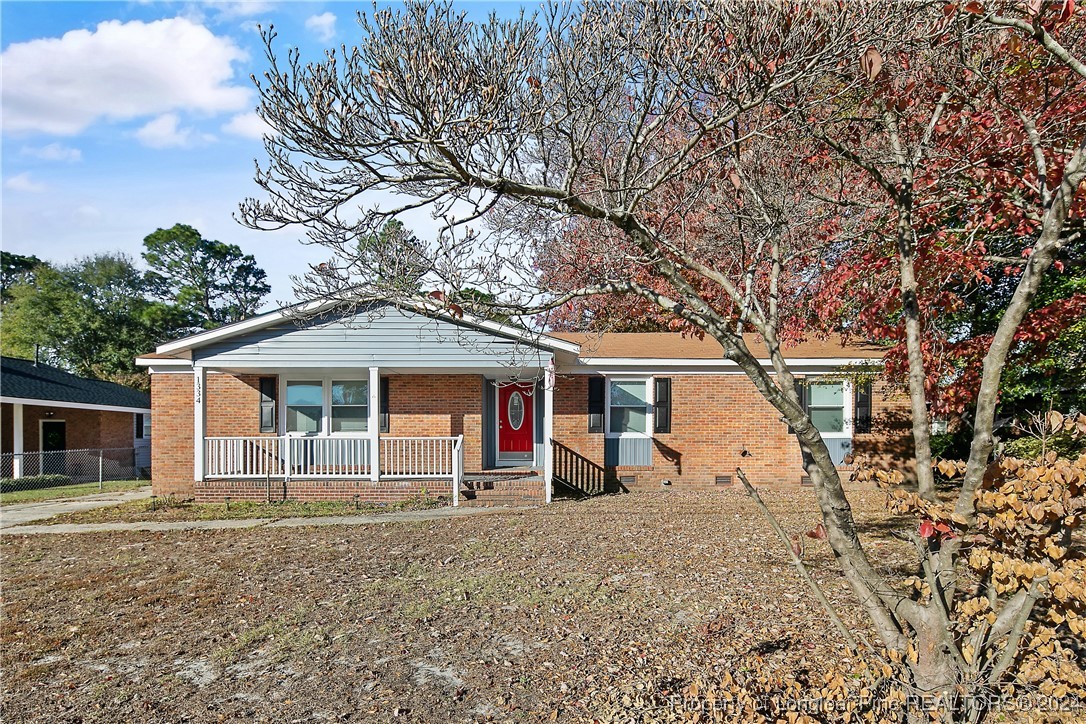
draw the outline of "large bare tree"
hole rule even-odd
[[[1025,11],[994,14],[907,3],[875,6],[772,3],[592,3],[544,8],[538,15],[475,22],[448,4],[423,3],[361,16],[359,45],[329,52],[323,62],[305,63],[295,50],[278,59],[271,30],[265,33],[270,69],[259,83],[262,116],[276,132],[267,140],[268,164],[255,177],[268,196],[243,204],[242,219],[255,228],[305,227],[309,241],[329,248],[330,259],[299,281],[299,293],[355,305],[404,291],[379,281],[400,249],[380,247],[379,226],[414,209],[429,208],[442,225],[436,240],[410,249],[412,270],[425,261],[427,283],[450,299],[488,300],[497,312],[545,325],[547,313],[583,296],[635,296],[683,329],[712,336],[795,432],[837,562],[885,648],[906,656],[909,684],[928,693],[998,683],[1007,668],[979,670],[960,653],[970,643],[950,630],[963,538],[917,540],[918,552],[937,593],[924,601],[881,574],[860,541],[840,475],[820,434],[802,408],[784,346],[810,312],[807,295],[827,263],[874,228],[895,241],[900,259],[897,272],[908,336],[911,390],[921,496],[934,497],[922,360],[916,349],[924,326],[916,295],[914,189],[929,160],[941,119],[979,86],[961,80],[981,69],[998,76],[1000,44],[1012,33],[1066,69],[1064,81],[1083,70],[1075,44],[1063,44]],[[1063,232],[1086,172],[1081,138],[1071,140],[1058,183],[1041,170],[1038,237],[986,358],[977,396],[976,435],[956,509],[966,530],[974,524],[977,492],[991,461],[993,412],[1001,371],[1016,331],[1067,234]],[[901,61],[948,64],[933,102],[898,108],[884,88],[873,111],[872,84],[901,73]],[[1012,647],[1039,594],[1032,587],[1004,599],[995,622],[978,641],[988,652]],[[968,173],[976,159],[941,145],[936,170],[950,180]],[[743,339],[744,330],[762,336],[773,368],[767,372]],[[541,283],[563,264],[578,270],[561,289]],[[975,719],[983,709],[965,705],[957,714]],[[868,179],[869,192],[849,190],[859,177]],[[375,193],[393,201],[384,208],[370,205]]]

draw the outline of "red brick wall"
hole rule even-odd
[[[853,450],[856,455],[869,455],[878,467],[897,467],[909,478],[915,477],[915,456],[911,430],[911,410],[907,394],[881,381],[877,381],[873,386],[872,419],[871,433],[854,435]]]
[[[206,401],[206,435],[210,437],[221,436],[261,436],[259,408],[260,402],[259,380],[261,375],[237,375],[209,372],[206,377],[207,396]],[[273,436],[277,433],[266,433]]]
[[[711,487],[718,475],[733,475],[736,468],[741,467],[753,484],[798,484],[802,474],[802,461],[798,446],[778,412],[764,399],[745,375],[693,375],[672,377],[672,433],[655,435],[653,457],[655,482],[664,477],[677,484]]]
[[[740,466],[755,485],[798,485],[803,474],[801,456],[797,443],[778,413],[743,375],[668,375],[672,380],[672,425],[670,433],[654,435],[652,467],[609,469],[606,474],[612,481],[620,475],[636,475],[640,486],[658,486],[665,479],[685,488],[712,488],[718,475],[733,475],[736,468]],[[587,432],[587,375],[559,376],[555,392],[554,439],[600,466],[604,464],[604,434]],[[857,436],[854,444],[862,450],[877,450],[887,458],[902,459],[901,430],[889,422],[901,413],[901,400],[891,397],[885,386],[877,385],[875,391],[873,410],[875,424],[872,435]]]
[[[588,375],[560,375],[556,378],[553,396],[554,411],[553,424],[553,438],[559,443],[571,449],[576,453],[602,466],[604,459],[604,434],[588,434],[587,427]]]
[[[621,474],[637,474],[639,485],[657,486],[664,478],[681,487],[715,487],[715,476],[732,474],[741,466],[756,485],[797,485],[802,474],[799,449],[776,412],[742,375],[672,375],[672,433],[655,435],[652,467],[606,471],[612,479]],[[482,470],[482,379],[476,375],[395,375],[389,376],[390,436],[465,436],[465,471]],[[153,374],[152,395],[155,412],[152,449],[155,493],[218,500],[225,496],[263,500],[267,493],[264,482],[209,482],[195,488],[192,479],[192,378],[186,374]],[[207,374],[207,435],[259,435],[259,392],[257,375]],[[604,461],[604,435],[587,433],[587,375],[559,376],[555,390],[554,439],[601,467]],[[907,402],[880,384],[875,387],[873,434],[855,436],[856,452],[873,452],[884,460],[908,458],[908,446],[902,443],[903,420],[907,421]],[[360,500],[381,501],[415,496],[423,486],[433,491],[444,483],[292,481],[288,486],[289,497],[313,499],[360,496]]]
[[[464,435],[464,456],[465,472],[482,470],[482,413],[483,407],[482,378],[477,375],[451,375],[393,375],[389,377],[390,436],[449,436]]]
[[[191,374],[168,373],[151,374],[152,418],[151,442],[152,462],[152,490],[157,495],[172,495],[191,499],[194,494],[194,455],[193,444],[194,424],[193,401],[193,378]]]
[[[40,445],[40,420],[63,420],[65,424],[66,445],[67,449],[133,448],[134,432],[133,413],[90,410],[49,406],[23,405],[23,450],[29,452],[39,451]],[[2,431],[0,442],[3,452],[8,453],[13,450],[13,404],[4,402],[0,407],[0,427]]]
[[[101,411],[99,415],[99,424],[100,446],[104,448],[133,448],[135,435],[134,420],[134,414],[130,413],[110,411]]]

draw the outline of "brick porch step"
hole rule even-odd
[[[484,476],[467,476],[461,486],[460,495],[460,504],[467,506],[518,506],[543,504],[545,497],[544,477],[537,475],[512,475],[507,477],[490,475]]]

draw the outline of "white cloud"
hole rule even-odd
[[[75,209],[75,215],[80,222],[88,223],[92,223],[96,222],[102,218],[102,212],[96,207],[90,204],[84,204]]]
[[[263,14],[268,12],[274,7],[273,3],[262,0],[239,0],[232,2],[218,2],[214,4],[214,8],[221,19],[233,19],[250,17],[254,15]]]
[[[329,42],[334,38],[336,33],[335,26],[337,17],[331,12],[326,12],[320,15],[313,15],[306,19],[305,24],[306,29],[311,31],[323,42]]]
[[[46,185],[33,181],[28,171],[9,178],[5,182],[4,187],[9,190],[20,192],[39,193],[46,190]]]
[[[225,133],[251,139],[261,140],[264,136],[274,134],[273,129],[255,112],[236,115],[227,123],[222,126],[221,130]]]
[[[47,161],[55,161],[76,162],[82,160],[82,155],[80,149],[71,147],[58,143],[53,143],[39,147],[23,147],[21,151],[22,155],[36,158]]]
[[[239,110],[251,104],[251,89],[234,83],[233,63],[249,56],[229,38],[217,36],[201,24],[179,17],[146,23],[111,21],[100,23],[94,31],[82,30],[71,31],[58,38],[47,38],[9,45],[0,58],[4,71],[3,100],[5,132],[42,132],[57,135],[75,135],[99,119],[125,120],[177,110],[214,114]]]
[[[189,147],[214,140],[213,136],[203,134],[191,127],[181,127],[179,117],[174,112],[160,116],[149,122],[136,131],[135,135],[143,145],[156,149]]]

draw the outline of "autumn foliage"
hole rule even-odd
[[[816,319],[853,337],[890,343],[886,369],[892,378],[904,381],[908,368],[900,278],[900,224],[905,217],[917,281],[919,316],[924,322],[923,353],[929,401],[934,411],[959,413],[972,403],[979,385],[981,362],[991,343],[995,325],[982,317],[983,297],[1005,298],[1018,282],[1041,229],[1041,219],[1078,140],[1086,134],[1086,79],[1033,43],[1015,34],[977,36],[970,24],[951,24],[954,15],[976,16],[991,10],[981,3],[946,5],[947,24],[882,57],[874,47],[880,63],[859,68],[870,78],[870,91],[845,110],[832,105],[816,120],[870,171],[861,183],[843,190],[840,200],[867,209],[868,235],[852,244],[820,278],[812,303]],[[1038,358],[1067,327],[1086,315],[1086,294],[1078,293],[1035,306],[1017,330],[1010,365]],[[1073,14],[1074,3],[1036,3],[1040,26],[1069,38],[1079,37],[1086,27],[1086,14]],[[1086,199],[1080,193],[1069,210],[1069,235],[1081,235]],[[1054,263],[1054,274],[1066,274],[1065,256]],[[878,181],[883,180],[895,193],[880,194]],[[890,140],[904,147],[895,153]],[[897,179],[908,172],[907,185]]]
[[[991,463],[975,499],[976,525],[970,526],[966,517],[954,510],[953,501],[924,499],[904,486],[902,474],[858,465],[853,481],[875,483],[887,490],[891,511],[916,518],[915,531],[910,537],[918,553],[917,573],[901,581],[916,602],[926,605],[946,605],[952,625],[949,634],[973,691],[1013,692],[1016,687],[1057,698],[1086,698],[1086,670],[1082,656],[1086,653],[1086,552],[1078,535],[1086,510],[1086,453],[1071,461],[1049,451],[1042,459],[1030,460],[1002,457]],[[962,572],[958,585],[945,602],[934,601],[929,561],[951,539],[960,539]],[[1086,436],[1086,414],[1068,417],[1051,412],[1048,422],[1060,431],[1078,437]],[[951,484],[965,471],[964,462],[939,460],[934,467],[945,482]],[[916,649],[911,645],[904,655],[906,662],[915,663]]]

